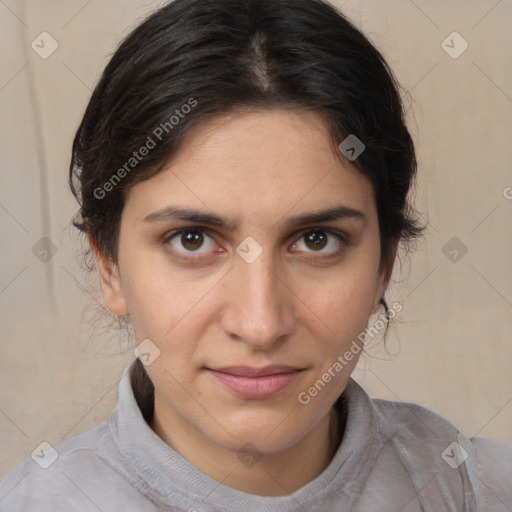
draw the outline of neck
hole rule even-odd
[[[158,436],[189,462],[209,477],[229,487],[251,494],[266,496],[278,496],[290,494],[316,478],[326,469],[338,449],[341,437],[340,431],[344,426],[344,417],[340,426],[338,419],[338,412],[334,406],[315,427],[296,444],[278,453],[262,454],[244,454],[247,458],[245,464],[241,464],[240,453],[225,449],[213,443],[198,432],[177,428],[175,417],[170,424],[159,412],[158,396],[155,396],[155,412],[150,426]],[[173,428],[166,428],[171,424]]]
[[[167,418],[159,412],[164,409],[157,406],[159,401],[153,385],[141,362],[133,370],[131,383],[137,403],[146,421],[159,437],[189,462],[209,477],[230,487],[251,494],[266,496],[276,496],[289,494],[302,487],[320,475],[328,466],[335,454],[342,440],[348,411],[345,393],[341,395],[335,405],[309,433],[297,443],[283,452],[267,454],[251,461],[255,464],[240,465],[240,454],[214,445],[196,431],[179,430],[179,418]]]

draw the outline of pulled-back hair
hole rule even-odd
[[[106,67],[94,91],[74,140],[69,175],[70,186],[81,207],[73,224],[88,235],[106,257],[116,262],[119,230],[126,189],[162,170],[179,148],[180,143],[192,127],[213,115],[253,108],[263,109],[277,107],[311,110],[322,114],[328,127],[333,150],[341,159],[346,158],[337,147],[351,133],[364,143],[366,149],[353,163],[374,185],[381,240],[381,264],[391,265],[393,243],[400,239],[406,243],[422,232],[406,199],[416,171],[415,148],[405,124],[398,84],[379,51],[343,15],[322,0],[175,0],[153,13],[122,42]]]

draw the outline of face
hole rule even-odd
[[[130,314],[137,341],[151,340],[151,358],[160,353],[146,369],[155,386],[155,412],[184,436],[199,437],[226,449],[237,450],[250,442],[263,453],[276,453],[300,441],[328,414],[356,365],[360,352],[354,345],[387,286],[387,277],[380,269],[380,241],[374,193],[370,182],[349,164],[342,164],[330,147],[327,126],[319,114],[279,109],[216,117],[191,130],[179,152],[164,171],[129,189],[122,216],[117,267],[98,259],[103,293],[108,306],[115,314]],[[352,346],[353,357],[335,365]]]

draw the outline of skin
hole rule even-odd
[[[165,170],[128,190],[121,221],[118,263],[108,262],[93,245],[105,301],[110,310],[119,315],[130,314],[137,341],[151,339],[161,353],[146,369],[155,386],[155,414],[151,427],[163,440],[204,473],[223,484],[248,493],[270,496],[289,494],[316,478],[329,464],[337,448],[335,402],[344,389],[359,357],[355,357],[305,406],[296,397],[315,383],[368,325],[369,316],[377,311],[392,269],[381,264],[379,228],[373,189],[367,178],[333,153],[325,122],[319,114],[278,108],[218,116],[194,127]],[[259,368],[272,364],[286,364],[303,369],[289,386],[274,397],[263,399],[240,398],[221,384],[207,369],[239,364]],[[148,216],[171,205],[211,213],[238,224],[231,229],[171,218],[145,221]],[[289,227],[284,224],[293,216],[342,205],[360,212],[363,218],[347,218]],[[247,263],[235,250],[250,235],[264,250],[253,263]],[[210,230],[192,247],[182,235],[171,237],[177,229],[202,227]],[[237,456],[249,442],[260,458],[250,466]],[[313,245],[304,235],[313,228],[325,245]],[[328,228],[342,232],[346,242],[324,232]]]

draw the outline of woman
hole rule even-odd
[[[350,376],[363,349],[369,320],[379,313],[381,323],[390,321],[401,305],[388,306],[384,297],[400,241],[406,245],[422,232],[406,199],[416,170],[414,147],[405,124],[397,85],[381,54],[345,18],[320,0],[176,0],[152,15],[129,35],[113,56],[93,94],[74,141],[69,183],[81,206],[75,225],[86,233],[93,251],[106,304],[115,315],[130,317],[137,342],[137,359],[125,370],[119,386],[119,402],[108,421],[61,444],[21,463],[1,484],[0,510],[202,511],[499,511],[511,507],[512,447],[489,439],[467,439],[448,422],[420,406],[371,399]]]

